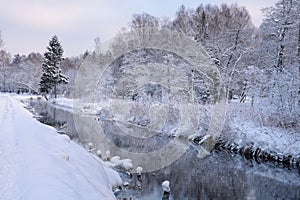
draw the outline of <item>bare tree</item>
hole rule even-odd
[[[0,50],[0,79],[2,79],[2,90],[6,91],[7,89],[8,91],[7,83],[8,75],[9,75],[8,71],[10,66],[11,59],[11,55],[7,52],[3,50]]]
[[[251,19],[249,14],[245,7],[240,7],[235,4],[229,6],[223,3],[220,7],[208,5],[207,6],[199,5],[193,14],[193,23],[196,27],[195,32],[195,40],[204,46],[208,53],[219,67],[220,70],[226,83],[227,92],[227,96],[231,96],[232,90],[236,93],[242,88],[242,84],[238,84],[242,78],[241,75],[242,71],[246,68],[248,60],[246,59],[246,55],[250,53],[252,41],[255,29],[251,22]],[[239,77],[237,82],[237,76]]]
[[[296,116],[297,116],[297,108],[299,108],[299,99],[300,101],[299,92],[299,57],[297,49],[299,45],[299,34],[300,12],[299,8],[300,2],[299,0],[279,0],[275,5],[275,6],[264,9],[265,17],[264,21],[261,27],[261,37],[260,54],[264,62],[266,69],[269,74],[269,78],[266,82],[269,90],[269,99],[272,105],[276,108],[276,112],[281,119],[280,123]]]
[[[187,10],[184,5],[181,5],[176,13],[176,16],[172,23],[172,24],[171,28],[177,31],[185,34],[191,36],[193,35],[193,29],[192,12],[193,12],[191,9]]]
[[[4,45],[4,40],[3,42],[1,31],[0,32],[0,50]]]
[[[147,27],[158,27],[159,25],[159,19],[147,13],[143,13],[141,14],[133,14],[131,23],[130,25],[132,29],[142,28]]]

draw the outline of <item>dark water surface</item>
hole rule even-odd
[[[187,152],[180,157],[177,161],[166,167],[156,171],[142,174],[141,181],[137,185],[141,185],[141,189],[124,188],[117,196],[118,199],[122,199],[131,195],[136,199],[154,200],[163,198],[163,193],[161,183],[166,180],[170,181],[171,192],[169,197],[164,199],[250,199],[300,199],[300,178],[297,170],[291,170],[272,165],[260,164],[245,159],[237,154],[230,154],[224,151],[213,151],[211,155],[201,159],[197,157],[198,153],[198,147],[192,144]],[[57,107],[42,101],[29,101],[28,104],[34,108],[34,112],[41,116],[37,118],[44,123],[56,127],[59,131],[67,133],[74,140],[82,145],[87,142],[82,140],[81,134],[85,135],[88,133],[77,133],[74,124],[72,110],[65,109]],[[118,134],[110,138],[122,148],[132,148],[131,139],[127,138],[126,135]],[[161,146],[165,144],[166,138],[160,137],[153,137],[146,141],[151,146]],[[136,184],[135,178],[131,178],[124,173],[121,172],[122,179],[129,182],[131,186]],[[147,151],[142,148],[147,145],[141,145],[135,145],[134,150]],[[111,123],[105,123],[106,129],[114,129]],[[98,144],[97,137],[93,136],[89,141]],[[136,144],[142,144],[138,142],[133,141]]]

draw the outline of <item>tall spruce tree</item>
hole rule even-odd
[[[60,66],[60,62],[62,61],[63,49],[56,35],[52,37],[52,38],[49,42],[49,46],[47,46],[47,51],[44,55],[43,62],[42,66],[43,72],[39,86],[40,86],[40,92],[45,95],[49,93],[52,89],[55,96],[56,99],[57,95],[57,85],[63,83],[63,84],[67,84],[68,82],[68,78],[64,75],[62,73]]]

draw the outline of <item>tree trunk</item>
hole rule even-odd
[[[299,64],[300,62],[300,23],[298,29],[299,29],[298,34],[298,50],[297,48],[298,52],[297,50],[298,57]],[[299,67],[299,69],[300,69],[300,68]]]
[[[300,23],[298,29],[299,29],[298,32],[298,42],[297,53],[298,61],[299,67],[298,65],[299,75],[300,73]],[[300,92],[300,86],[299,88],[299,94]]]
[[[278,69],[281,73],[283,70],[283,55],[284,47],[286,46],[282,45],[281,44],[280,49],[278,55],[278,57],[276,65],[277,71]]]
[[[297,54],[298,57],[298,74],[300,78],[300,23],[298,29],[299,29],[298,36],[298,53],[297,51],[298,55]],[[300,99],[298,96],[298,106],[300,106]],[[298,91],[298,95],[300,95],[300,87],[299,85]]]
[[[3,89],[5,93],[6,91],[6,73],[4,68],[3,81]]]
[[[43,95],[47,102],[48,100],[47,94],[43,94],[42,97]]]
[[[57,96],[56,84],[54,86],[54,92],[55,98],[56,100]]]
[[[284,41],[285,43],[285,37],[288,31],[288,29],[289,28],[285,27],[280,35],[280,43],[282,44],[280,44],[278,53],[277,60],[275,67],[276,68],[281,72],[283,71],[284,64],[283,61],[283,56],[284,56],[283,54],[285,46]]]
[[[230,81],[231,83],[231,78],[233,78],[229,75],[232,74],[233,74],[234,68],[232,69],[231,73],[228,73],[228,70],[230,66],[234,53],[237,48],[239,39],[240,31],[240,29],[238,29],[235,36],[234,47],[232,50],[232,51],[227,62],[225,70],[225,74],[224,74],[227,78],[226,88],[227,92],[226,93],[226,99],[228,100],[229,95],[229,91],[233,92],[232,91],[231,85]]]

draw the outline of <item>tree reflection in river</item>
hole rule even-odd
[[[169,180],[171,189],[170,200],[173,199],[300,199],[300,178],[295,170],[289,170],[269,165],[253,163],[254,161],[245,160],[239,155],[215,151],[211,155],[199,160],[197,156],[197,146],[191,145],[187,152],[176,161],[170,165],[154,172],[142,174],[142,190],[125,190],[125,193],[121,193],[119,197],[127,197],[130,195],[144,199],[161,199],[164,195],[160,184],[165,180]],[[44,102],[36,102],[32,101],[31,104],[40,115],[43,115],[45,121],[51,121],[60,124],[66,124],[63,129],[74,138],[83,138],[89,135],[83,132],[84,136],[79,136],[75,129],[71,111],[57,108]],[[130,148],[135,151],[148,151],[152,149],[141,149],[146,146],[154,148],[164,145],[166,141],[161,137],[154,137],[143,143],[132,140],[132,138],[119,134],[114,134],[110,139],[123,148]],[[101,142],[97,143],[97,137],[87,138],[86,139],[95,144],[101,144]],[[106,122],[104,127],[108,129],[114,129],[111,123]],[[111,152],[112,156],[118,154],[112,150]],[[133,143],[140,144],[132,148]],[[154,160],[149,160],[150,164]]]

